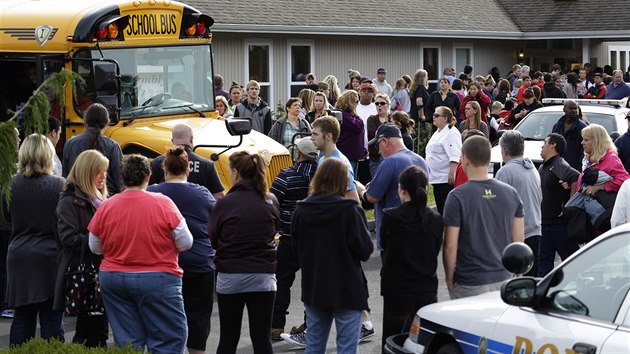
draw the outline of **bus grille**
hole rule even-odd
[[[268,185],[270,188],[275,178],[282,169],[292,166],[292,162],[290,154],[286,154],[278,155],[274,155],[271,160],[270,165],[269,163],[267,174],[267,179]]]

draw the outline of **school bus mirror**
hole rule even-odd
[[[94,62],[94,81],[95,91],[98,92],[102,91],[110,93],[114,92],[118,92],[119,88],[118,85],[118,81],[116,71],[116,64],[111,62]]]
[[[106,107],[108,111],[109,115],[110,125],[116,125],[119,121],[119,114],[118,95],[107,95],[97,94],[96,101]]]
[[[252,124],[251,119],[247,118],[241,118],[235,117],[237,118],[230,118],[225,120],[227,129],[229,133],[233,136],[246,135],[250,133],[252,128]]]

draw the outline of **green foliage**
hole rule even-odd
[[[58,340],[52,340],[48,341],[40,338],[35,338],[20,346],[0,349],[0,354],[85,354],[99,354],[103,353],[112,354],[133,354],[142,353],[142,351],[134,349],[129,344],[123,348],[116,347],[106,348],[88,348],[80,344],[65,344]]]
[[[49,130],[48,123],[48,119],[51,108],[50,102],[52,101],[59,105],[61,114],[63,115],[65,104],[64,85],[72,83],[72,80],[82,82],[84,81],[81,76],[73,72],[62,69],[60,72],[51,74],[49,78],[37,89],[22,108],[13,114],[11,118],[6,122],[0,122],[0,187],[5,193],[4,197],[10,202],[10,185],[12,177],[17,171],[17,149],[15,135],[15,131],[19,117],[23,117],[23,124],[22,128],[25,135],[29,135],[33,133],[47,134]]]

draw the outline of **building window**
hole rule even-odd
[[[465,66],[469,64],[474,68],[473,57],[473,49],[472,45],[466,44],[454,44],[453,49],[453,59],[454,67],[457,73],[457,74],[462,73]]]
[[[441,66],[441,58],[440,54],[441,50],[440,45],[435,43],[428,43],[421,45],[420,67],[427,71],[428,75],[429,91],[433,91],[437,90],[438,86],[438,81],[442,74],[443,69]]]
[[[246,81],[255,80],[260,84],[261,88],[260,95],[261,99],[271,105],[272,99],[273,99],[271,90],[273,73],[271,64],[273,61],[271,44],[266,42],[246,42],[245,54]],[[245,87],[247,82],[243,83]]]
[[[313,58],[313,42],[300,42],[298,43],[289,43],[288,48],[288,61],[289,70],[288,74],[290,78],[289,91],[291,97],[297,97],[300,91],[306,87],[305,79],[307,74],[314,71]],[[318,78],[316,79],[320,80],[323,78]]]
[[[619,69],[625,72],[630,64],[630,46],[609,46],[609,56],[608,60],[613,70]]]

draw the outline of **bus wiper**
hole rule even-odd
[[[132,110],[129,112],[135,113],[123,123],[123,126],[128,126],[145,110],[150,107],[154,107],[160,104],[152,104],[154,105],[149,105],[140,107]]]
[[[524,140],[527,141],[544,141],[544,139],[536,138],[529,137],[525,137]]]
[[[164,110],[169,109],[184,108],[188,108],[197,113],[198,115],[199,113],[199,117],[206,117],[204,113],[201,111],[193,107],[194,103],[190,103],[192,104],[174,106],[162,108]]]

